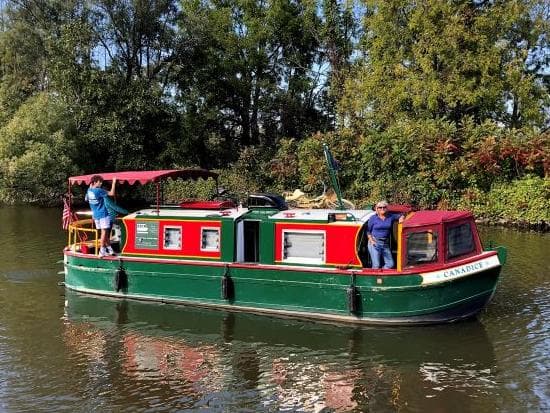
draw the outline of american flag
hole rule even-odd
[[[67,230],[72,222],[77,220],[76,214],[75,213],[71,211],[70,205],[67,197],[64,197],[63,200],[64,205],[63,209],[62,218],[62,229]]]

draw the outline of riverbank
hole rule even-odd
[[[458,209],[470,210],[481,224],[506,227],[544,232],[550,231],[550,179],[532,176],[506,183],[497,183],[492,186],[490,191],[484,192],[477,190],[467,190],[458,202],[453,206]]]
[[[480,225],[488,226],[492,227],[511,228],[519,230],[528,231],[533,231],[543,233],[550,232],[550,223],[548,222],[542,221],[534,223],[530,223],[525,221],[513,221],[505,219],[492,220],[483,218],[481,219],[476,219],[476,223]]]
[[[458,210],[467,210],[473,213],[478,223],[484,225],[537,231],[542,233],[550,231],[550,179],[531,176],[510,182],[493,184],[488,192],[474,188],[458,191],[453,199],[440,201],[435,209]],[[164,192],[166,202],[178,203],[181,199],[210,199],[217,189],[213,180],[192,183],[173,181],[167,182]],[[265,192],[259,182],[254,182],[246,171],[237,178],[236,170],[219,170],[220,176],[220,185],[228,192],[223,196],[228,196],[238,202],[245,201],[249,192]],[[136,205],[143,206],[143,202],[137,200],[154,196],[139,187],[127,191],[121,186],[119,200],[122,206],[130,210]],[[42,204],[38,202],[22,202],[18,203],[8,202],[0,203],[0,207],[4,205],[28,205],[48,207],[61,205],[61,196],[51,198],[50,202]],[[379,199],[371,197],[351,200],[358,208],[367,208]],[[409,203],[396,197],[387,196],[387,201],[395,203]],[[416,204],[419,209],[432,209],[430,205]],[[269,188],[267,192],[284,193],[276,188]],[[87,208],[87,204],[81,203],[78,208]],[[316,198],[315,194],[310,194],[309,198]]]

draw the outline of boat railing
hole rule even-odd
[[[94,247],[94,254],[99,255],[99,231],[93,227],[93,219],[84,219],[82,220],[74,221],[69,225],[68,232],[68,247],[74,252],[79,252],[88,253],[90,247]]]

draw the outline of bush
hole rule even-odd
[[[7,203],[26,202],[38,203],[44,205],[52,205],[60,202],[60,197],[66,190],[66,178],[76,172],[76,168],[72,160],[73,146],[70,129],[72,124],[63,104],[56,98],[43,93],[29,99],[20,107],[11,120],[0,129],[0,201]]]
[[[487,219],[492,222],[508,222],[534,224],[543,223],[550,223],[550,179],[533,176],[528,176],[511,182],[494,184],[489,192],[483,192],[479,190],[471,190],[465,191],[460,201],[456,203],[455,207],[472,211],[479,218]]]
[[[206,180],[200,179],[196,181],[169,180],[164,184],[163,189],[165,200],[165,202],[177,204],[184,200],[198,199],[203,200],[213,199],[216,194],[216,185],[215,180],[211,179]],[[148,196],[152,198],[153,193]]]

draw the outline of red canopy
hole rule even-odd
[[[70,177],[69,180],[69,184],[85,184],[89,185],[93,176],[95,175],[99,175],[103,177],[104,181],[112,181],[115,177],[118,183],[127,183],[132,186],[136,183],[144,184],[152,182],[157,182],[169,178],[176,178],[191,179],[195,180],[201,178],[205,179],[210,178],[217,179],[218,174],[204,169],[182,169],[180,170],[167,170],[145,171],[128,171],[92,174]]]

